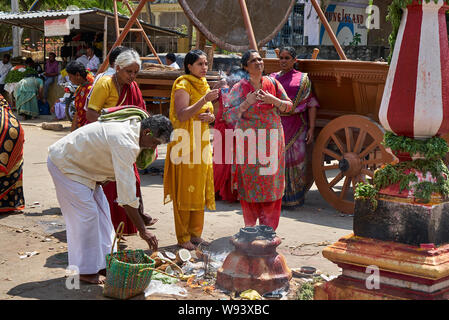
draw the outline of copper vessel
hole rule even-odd
[[[277,236],[271,227],[262,225],[255,227],[247,227],[240,229],[239,233],[229,239],[235,248],[226,258],[221,268],[218,270],[216,283],[217,287],[233,292],[241,292],[250,289],[256,290],[261,295],[282,289],[287,289],[292,273],[287,265],[284,255],[276,253],[276,247],[280,245],[281,239]]]

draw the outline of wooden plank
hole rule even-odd
[[[139,78],[138,80],[139,86],[140,84],[159,85],[167,85],[172,86],[174,82],[173,80],[163,79],[157,79],[143,78]]]
[[[152,89],[147,89],[149,90],[141,90],[143,96],[152,97],[170,97],[171,95],[171,90]]]

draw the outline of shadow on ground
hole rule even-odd
[[[43,216],[52,215],[50,216],[57,215],[62,216],[61,209],[58,207],[54,207],[56,208],[51,208],[39,211],[27,212],[23,214],[26,216]],[[33,209],[32,207],[31,209]],[[38,209],[37,207],[36,209]]]
[[[68,265],[68,253],[66,252],[62,252],[55,254],[47,258],[46,262],[44,266],[44,267],[49,268],[63,268],[65,269]]]
[[[99,285],[93,285],[81,283],[79,285],[79,289],[74,286],[74,282],[70,282],[70,278],[62,277],[63,278],[50,279],[48,280],[32,282],[21,284],[9,290],[7,294],[15,297],[19,297],[28,299],[49,300],[79,300],[108,299],[103,296],[103,287]],[[72,288],[74,289],[68,289],[67,284]]]
[[[353,216],[340,213],[331,207],[321,196],[318,190],[310,190],[307,194],[304,206],[294,210],[287,210],[283,209],[281,213],[281,217],[295,220],[301,222],[348,230],[353,230]],[[220,201],[216,201],[216,211],[228,212],[232,211],[237,215],[242,216],[241,206],[239,202],[231,203],[219,200]],[[241,217],[242,223],[243,225],[243,217]]]

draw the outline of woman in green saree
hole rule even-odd
[[[16,105],[18,112],[18,114],[24,116],[25,121],[26,120],[40,116],[39,113],[38,101],[43,95],[43,81],[35,75],[31,75],[23,79],[19,82],[17,87],[14,92],[14,96],[16,100]]]

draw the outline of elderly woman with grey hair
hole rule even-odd
[[[88,122],[96,122],[102,110],[113,107],[128,106],[134,106],[142,109],[146,111],[145,103],[143,99],[142,94],[135,80],[136,77],[141,68],[141,60],[138,53],[134,50],[130,49],[121,53],[116,59],[115,64],[116,73],[110,76],[106,75],[97,80],[92,90],[91,96],[87,108],[86,117]],[[110,205],[112,221],[115,229],[121,222],[125,222],[124,234],[135,234],[137,230],[122,208],[116,203],[117,193],[115,182],[111,182],[104,186],[104,191]],[[141,201],[140,178],[136,165],[134,165],[137,187],[137,196],[140,200],[140,206],[139,211],[147,226],[155,224],[158,220],[153,218],[143,212],[143,202]]]

